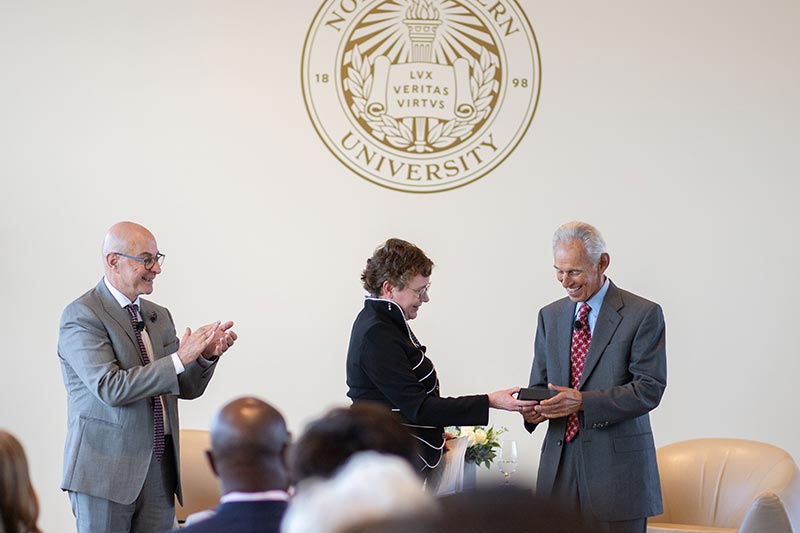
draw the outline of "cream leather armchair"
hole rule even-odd
[[[684,441],[661,447],[656,451],[663,495],[664,513],[648,520],[648,533],[683,532],[800,533],[800,471],[791,456],[780,448],[764,443],[746,440],[709,438]]]
[[[221,494],[218,480],[211,469],[206,457],[206,451],[210,449],[210,436],[208,431],[193,429],[180,429],[180,443],[181,449],[180,468],[184,506],[180,506],[176,500],[176,518],[182,524],[189,515],[200,511],[217,508]]]

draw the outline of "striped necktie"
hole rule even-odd
[[[164,454],[165,448],[164,425],[164,415],[162,402],[160,397],[157,396],[152,398],[154,427],[153,436],[153,453],[156,459],[160,462]],[[126,306],[128,310],[137,341],[142,362],[146,365],[150,363],[146,348],[143,340],[138,317],[138,305],[134,304]]]

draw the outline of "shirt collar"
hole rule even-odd
[[[220,498],[220,503],[242,502],[261,501],[289,501],[289,496],[287,492],[282,490],[268,490],[270,491],[254,492],[236,492],[236,491],[227,493]]]
[[[402,307],[393,300],[384,298],[379,298],[367,295],[365,298],[366,301],[382,302],[386,302],[390,304],[388,308],[390,312],[393,304],[399,311],[404,322],[407,322],[404,311],[403,311]]]
[[[122,308],[124,308],[131,304],[136,304],[141,310],[139,295],[132,303],[126,296],[113,286],[106,276],[104,276],[103,280],[106,286],[112,295]]]
[[[606,277],[605,281],[601,288],[586,302],[579,302],[576,306],[574,315],[576,319],[580,310],[585,304],[589,305],[591,309],[587,318],[591,332],[593,333],[596,322],[604,299],[610,285],[610,281],[608,277]]]
[[[392,319],[396,321],[398,317],[392,313],[394,308],[395,308],[399,311],[400,319],[405,326],[409,337],[411,339],[415,346],[422,348],[421,344],[413,333],[403,310],[401,306],[394,301],[390,299],[372,297],[368,295],[365,298],[365,305],[370,302],[378,308],[382,307],[381,303],[386,302],[387,307],[387,311]]]

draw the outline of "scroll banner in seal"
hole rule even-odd
[[[470,74],[468,60],[461,58],[457,59],[452,66],[427,63],[409,63],[392,65],[388,57],[381,56],[374,59],[373,85],[366,106],[369,115],[377,119],[385,114],[397,118],[422,117],[449,120],[456,118],[469,121],[475,114],[476,110],[470,91]]]

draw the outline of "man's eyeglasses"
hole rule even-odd
[[[150,270],[154,267],[156,263],[162,266],[166,255],[159,253],[154,257],[149,256],[142,258],[118,252],[112,252],[114,254],[128,258],[144,264],[145,269]]]

